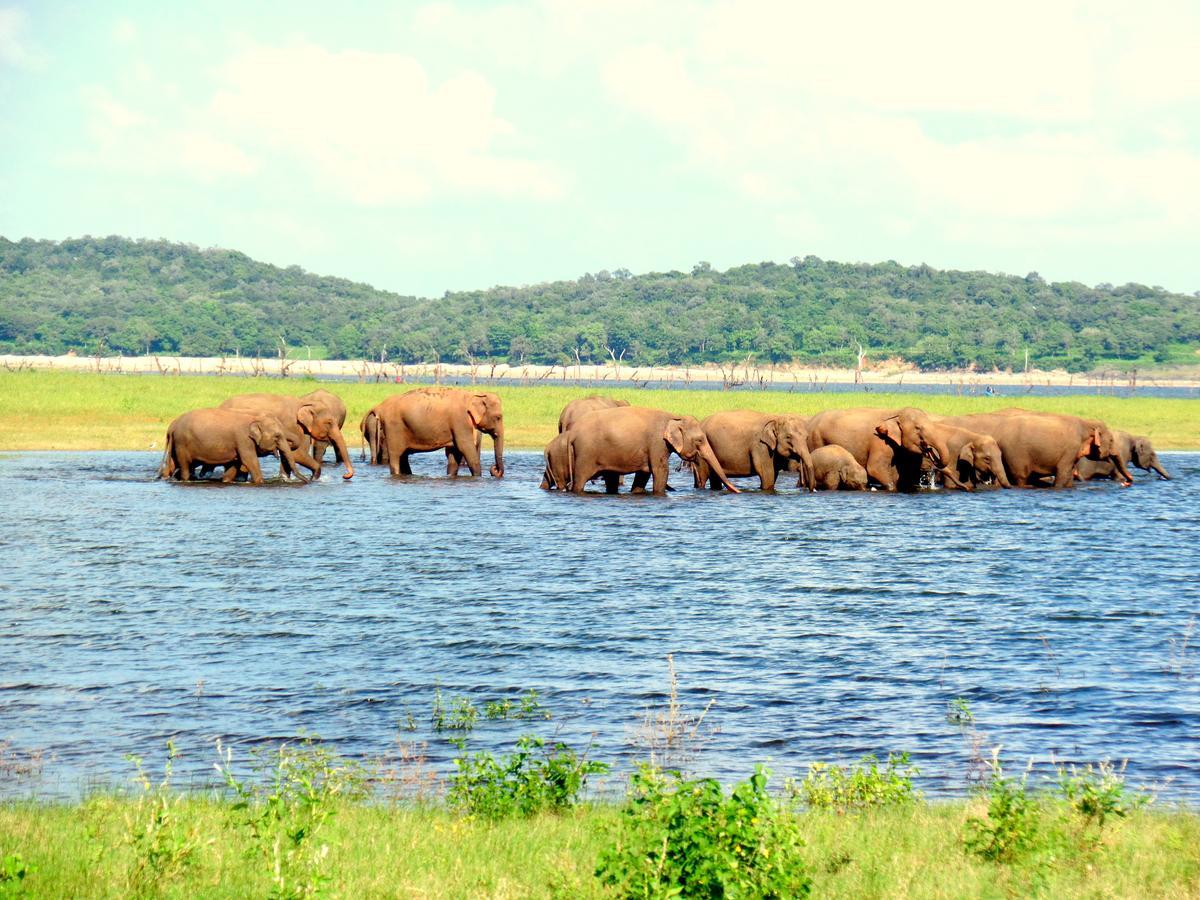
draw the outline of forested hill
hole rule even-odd
[[[690,271],[634,275],[624,270],[584,275],[577,280],[447,294],[437,299],[408,298],[349,281],[259,263],[236,251],[110,237],[49,241],[0,239],[0,352],[60,354],[72,348],[81,353],[276,356],[281,342],[335,358],[444,362],[486,359],[550,363],[604,361],[614,355],[633,365],[692,363],[753,357],[761,363],[791,360],[849,365],[860,342],[869,358],[903,357],[924,368],[1022,368],[1027,350],[1031,366],[1085,370],[1110,361],[1195,362],[1200,340],[1200,298],[1134,284],[1119,287],[1045,282],[1033,272],[1024,277],[885,264],[844,264],[806,256],[788,264],[760,263],[718,271],[701,262]]]

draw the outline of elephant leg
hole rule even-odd
[[[1054,480],[1054,487],[1059,489],[1073,486],[1076,474],[1075,469],[1076,460],[1067,457],[1060,461],[1056,469]]]
[[[241,472],[239,465],[235,463],[226,466],[221,478],[221,482],[228,484],[236,482],[238,477]]]
[[[760,490],[765,491],[774,491],[776,479],[776,469],[774,456],[760,443],[751,453],[752,468],[760,480]]]
[[[177,451],[177,463],[179,474],[179,479],[184,482],[188,482],[192,480],[193,475],[192,470],[192,461],[185,451]]]
[[[870,478],[876,481],[888,491],[894,493],[897,489],[897,472],[890,459],[891,453],[881,441],[875,441],[869,453],[866,468],[867,473]]]
[[[473,477],[481,476],[482,470],[480,461],[479,438],[480,433],[470,426],[460,426],[454,428],[452,432],[455,450],[458,457],[465,461]]]
[[[583,495],[586,484],[597,475],[597,468],[594,461],[584,455],[577,453],[575,458],[570,489],[573,494]]]
[[[613,473],[604,473],[602,477],[605,485],[605,490],[607,494],[617,494],[619,485],[620,476]]]
[[[653,480],[653,485],[652,492],[656,495],[665,495],[667,489],[669,466],[669,461],[664,453],[663,459],[654,459],[651,463],[651,476]]]
[[[461,466],[463,462],[461,455],[453,448],[446,448],[446,472],[448,477],[457,477]]]
[[[649,482],[650,476],[650,472],[636,472],[634,476],[631,493],[642,494],[646,493],[646,486]]]
[[[310,470],[314,479],[319,478],[321,473],[321,464],[308,453],[305,447],[293,451],[293,458],[296,463]],[[255,457],[255,464],[254,468],[257,468],[257,457]]]
[[[704,460],[699,459],[693,464],[694,486],[697,489],[702,489],[709,480],[711,473],[707,464]]]

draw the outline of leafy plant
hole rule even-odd
[[[516,700],[509,698],[488,702],[485,707],[485,718],[492,720],[502,720],[513,719],[518,720],[541,719],[551,719],[551,712],[541,704],[537,690],[530,688]]]
[[[948,701],[947,708],[946,718],[949,723],[957,725],[961,727],[971,725],[975,723],[975,717],[968,701],[964,698],[959,697]]]
[[[473,731],[480,712],[468,696],[455,696],[447,705],[439,685],[435,687],[435,693],[431,721],[433,729],[438,732],[449,730],[458,731]]]
[[[240,823],[249,832],[253,855],[259,856],[268,865],[272,886],[271,896],[279,898],[301,898],[318,896],[329,879],[323,870],[330,848],[317,840],[329,820],[336,812],[340,801],[363,797],[364,774],[358,765],[344,760],[312,738],[307,738],[296,745],[283,743],[271,753],[256,755],[259,781],[243,780],[234,773],[231,750],[217,745],[222,760],[215,766],[236,798],[232,808]]]
[[[891,806],[915,802],[923,795],[913,787],[913,777],[919,774],[919,769],[910,763],[908,753],[889,754],[883,769],[874,755],[865,756],[858,765],[845,767],[817,762],[812,764],[804,780],[798,784],[788,782],[787,791],[810,809],[827,809],[843,813],[875,807]]]
[[[1042,839],[1038,801],[1027,792],[1026,777],[1018,779],[1005,776],[997,757],[993,762],[992,775],[986,789],[988,805],[986,818],[970,816],[965,823],[964,846],[969,853],[994,862],[1010,863],[1019,859],[1037,846]]]
[[[32,873],[36,871],[36,867],[27,863],[19,853],[12,853],[0,858],[0,896],[9,895],[15,895],[23,890],[25,886],[24,881]]]
[[[544,810],[563,810],[577,803],[590,776],[608,772],[608,764],[588,759],[563,743],[557,742],[548,747],[543,739],[524,735],[518,741],[516,753],[498,759],[489,752],[458,756],[455,760],[455,771],[451,776],[447,799],[450,804],[469,814],[489,819],[499,819],[515,816],[529,816]]]
[[[194,854],[202,843],[196,824],[188,825],[179,808],[186,798],[171,788],[174,761],[178,755],[173,741],[167,741],[167,754],[162,780],[153,784],[140,757],[131,754],[126,757],[136,768],[135,782],[142,788],[136,801],[124,812],[124,841],[133,851],[133,861],[127,874],[128,888],[132,894],[139,895],[156,891],[164,884],[180,877],[193,860]]]
[[[1151,798],[1146,795],[1131,795],[1124,778],[1125,763],[1117,770],[1110,762],[1104,761],[1094,767],[1090,764],[1081,769],[1074,766],[1057,768],[1057,781],[1059,792],[1076,815],[1081,818],[1085,829],[1094,824],[1098,831],[1102,831],[1106,822],[1113,817],[1124,818],[1131,812],[1149,803]]]
[[[631,778],[631,796],[623,812],[612,844],[601,853],[595,873],[601,882],[623,897],[675,896],[686,897],[795,897],[809,894],[812,885],[801,856],[802,842],[797,820],[771,798],[766,789],[769,772],[759,765],[751,778],[736,785],[728,796],[714,779],[685,780],[677,773],[665,773],[643,765]]]

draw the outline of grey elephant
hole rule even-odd
[[[160,478],[168,479],[174,477],[186,482],[193,479],[195,466],[224,467],[223,481],[232,482],[241,474],[247,475],[253,484],[262,484],[263,478],[258,457],[275,454],[280,460],[281,469],[303,481],[307,480],[298,472],[289,439],[283,426],[276,417],[223,409],[197,409],[181,415],[171,422],[167,430],[163,460],[158,474]]]
[[[280,421],[288,438],[296,463],[310,470],[315,478],[320,476],[321,463],[307,451],[311,442],[322,441],[333,443],[345,466],[344,479],[351,479],[355,472],[335,413],[322,402],[314,402],[295,396],[260,393],[233,396],[221,404],[221,408],[234,409],[261,415],[273,415]]]
[[[599,395],[592,395],[570,401],[564,407],[560,414],[558,425],[559,434],[566,431],[580,418],[590,412],[600,409],[626,407],[630,405],[627,401]]]
[[[811,487],[813,474],[805,419],[795,415],[772,415],[750,410],[733,410],[714,413],[701,421],[701,426],[727,478],[758,476],[762,491],[773,491],[778,473],[795,464],[799,472],[798,486]],[[722,486],[702,457],[694,465],[695,487],[701,487],[707,482],[714,490]]]
[[[490,471],[495,478],[504,475],[504,424],[501,399],[495,393],[449,388],[419,388],[389,397],[371,409],[377,421],[378,439],[392,475],[412,474],[408,454],[443,449],[447,452],[447,474],[455,476],[464,464],[474,477],[481,474],[480,447],[481,433],[493,437],[494,463]]]
[[[582,494],[587,482],[598,475],[618,476],[626,474],[634,474],[633,491],[642,492],[652,477],[654,495],[666,494],[670,453],[674,452],[687,462],[704,461],[723,485],[735,493],[739,490],[729,482],[698,421],[692,416],[681,416],[662,410],[631,406],[593,411],[582,417],[565,433],[568,437],[568,477],[573,493]],[[607,493],[616,493],[616,478],[605,478]]]
[[[1170,476],[1162,466],[1155,450],[1149,438],[1114,429],[1113,433],[1119,455],[1128,470],[1130,464],[1146,471],[1154,471],[1161,479],[1170,480]],[[1076,471],[1080,480],[1087,480],[1108,478],[1120,480],[1114,464],[1107,460],[1095,460],[1085,457],[1077,461]]]
[[[811,459],[813,470],[813,489],[832,491],[838,490],[857,491],[865,491],[868,487],[868,479],[866,469],[858,463],[851,452],[838,445],[827,445],[811,452]]]

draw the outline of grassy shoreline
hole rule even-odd
[[[0,373],[0,451],[33,450],[142,450],[159,448],[168,422],[191,408],[217,405],[231,394],[256,391],[301,395],[322,386],[341,395],[350,409],[345,431],[352,449],[359,444],[358,423],[365,411],[385,397],[413,387],[388,383],[321,382],[303,379],[96,374],[38,370]],[[1016,405],[1043,411],[1067,412],[1105,420],[1110,426],[1149,436],[1159,449],[1200,450],[1200,399],[1121,398],[1085,395],[1061,397],[976,397],[903,393],[826,393],[803,391],[722,392],[693,390],[603,389],[543,385],[495,388],[504,401],[508,448],[540,450],[556,431],[558,413],[568,400],[597,392],[625,399],[634,404],[658,407],[701,418],[719,410],[744,408],[811,415],[830,407],[915,405],[936,414],[963,414]]]
[[[1049,896],[1183,897],[1200,893],[1200,816],[1188,811],[1142,810],[1113,823],[1097,836],[1074,835],[1053,854],[1001,864],[966,853],[962,836],[968,817],[983,815],[986,803],[970,800],[874,809],[847,815],[825,811],[800,813],[795,817],[803,844],[800,855],[816,896],[860,897],[1001,896],[1038,894]],[[492,821],[463,816],[445,808],[340,802],[321,833],[323,895],[351,897],[612,897],[594,877],[598,856],[612,840],[621,815],[618,804],[589,804],[561,813]],[[77,804],[0,803],[0,861],[9,856],[27,869],[23,878],[0,875],[0,896],[118,897],[131,895],[228,897],[267,896],[271,888],[269,865],[255,855],[249,835],[231,824],[236,812],[228,799],[179,796],[160,809],[167,813],[155,820],[153,806],[133,798],[102,794]],[[192,846],[185,864],[158,872],[149,891],[144,883],[145,825],[154,824]],[[1047,821],[1065,813],[1061,805],[1048,804],[1038,814]]]

